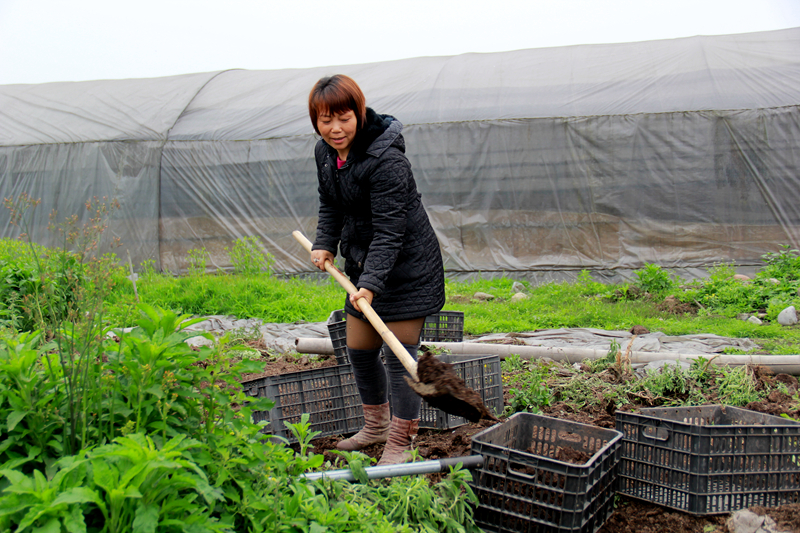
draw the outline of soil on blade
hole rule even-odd
[[[417,386],[412,382],[408,382],[412,388],[434,407],[453,415],[462,417],[474,422],[484,419],[494,420],[494,417],[483,403],[481,396],[475,391],[467,387],[464,381],[453,372],[453,365],[440,361],[431,352],[427,351],[420,356],[418,363],[417,374],[422,387]],[[431,392],[420,392],[423,387]]]

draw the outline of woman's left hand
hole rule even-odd
[[[363,312],[359,307],[357,301],[362,298],[366,299],[367,303],[371,305],[374,298],[374,293],[369,290],[364,288],[360,288],[356,293],[350,295],[349,298],[351,303],[359,312]]]

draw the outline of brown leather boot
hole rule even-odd
[[[352,451],[359,450],[371,444],[387,442],[390,430],[390,410],[389,401],[381,405],[370,405],[362,404],[365,421],[365,426],[357,433],[351,437],[336,444],[337,449],[347,451]]]
[[[392,417],[389,435],[380,460],[378,466],[404,463],[411,461],[411,445],[417,434],[419,419],[409,420]]]

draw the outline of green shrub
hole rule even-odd
[[[252,274],[265,273],[272,276],[275,261],[273,256],[267,252],[262,251],[262,243],[260,238],[256,236],[249,236],[242,238],[236,239],[230,251],[226,246],[225,251],[229,253],[234,272],[240,274]]]
[[[766,277],[770,277],[786,281],[796,281],[800,280],[800,251],[793,249],[788,245],[783,245],[781,252],[772,252],[762,255],[762,260],[768,265],[762,270],[761,274]]]
[[[646,264],[643,269],[634,270],[633,274],[637,277],[636,286],[646,292],[656,296],[663,296],[673,289],[675,283],[671,274],[660,266],[655,264]]]

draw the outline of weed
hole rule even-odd
[[[263,246],[259,237],[255,236],[250,236],[242,238],[236,239],[233,246],[230,250],[226,247],[225,251],[229,253],[234,272],[240,274],[251,274],[266,273],[268,276],[273,274],[275,260],[273,256],[268,252],[263,251]]]
[[[793,249],[788,245],[782,245],[780,252],[770,252],[762,255],[762,259],[767,265],[762,272],[763,276],[775,278],[781,280],[800,280],[800,251]]]
[[[712,374],[712,364],[714,357],[710,359],[701,356],[697,356],[691,363],[688,373],[690,378],[694,380],[698,385],[703,386],[710,381]]]
[[[523,370],[526,366],[527,361],[523,359],[517,354],[511,354],[505,358],[501,364],[502,371],[505,373],[510,373],[517,372]]]
[[[155,269],[155,261],[152,259],[147,259],[141,262],[140,269],[142,279],[152,279],[156,277],[157,273]]]
[[[674,282],[670,273],[658,265],[654,264],[647,264],[642,268],[633,272],[637,279],[636,285],[644,291],[653,295],[662,296],[669,292],[674,287]]]
[[[200,276],[205,274],[207,267],[208,253],[204,247],[200,248],[195,248],[188,250],[187,254],[188,256],[188,272],[189,276]]]
[[[756,389],[756,382],[751,369],[747,366],[737,366],[735,367],[718,367],[721,377],[716,380],[719,388],[718,392],[721,400],[730,405],[738,407],[743,407],[749,403],[761,400],[766,394]]]

